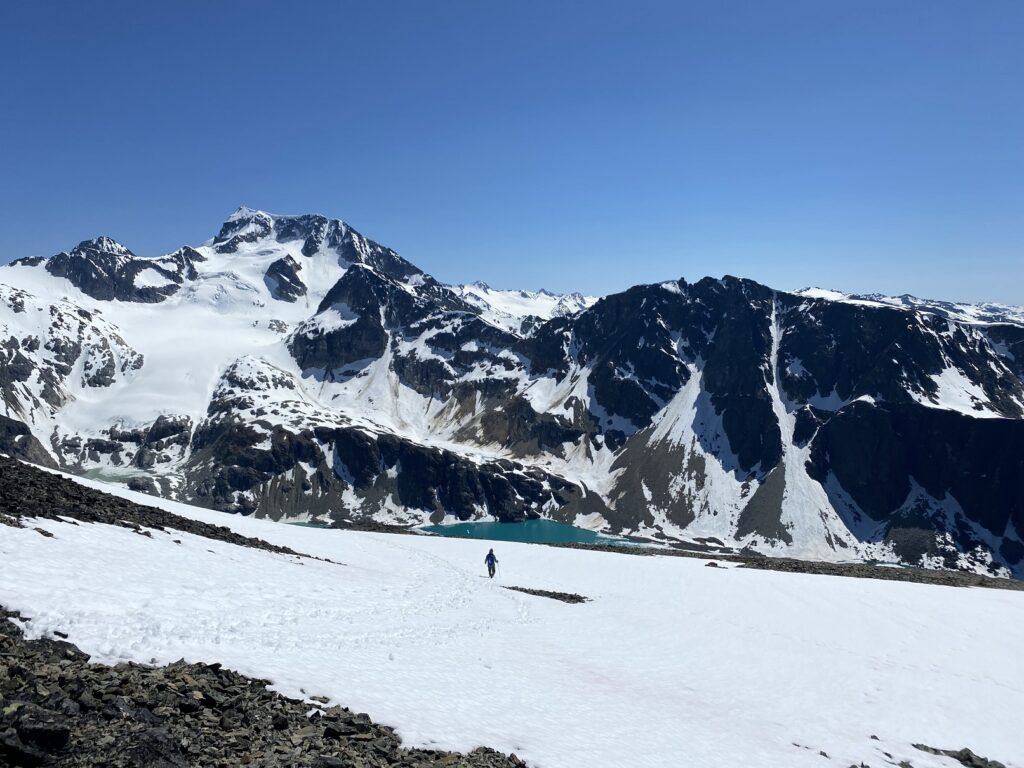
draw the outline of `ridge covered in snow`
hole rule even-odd
[[[577,314],[595,304],[599,297],[587,296],[577,292],[565,294],[552,293],[544,289],[536,291],[494,289],[485,283],[477,281],[469,284],[449,286],[460,297],[480,310],[483,317],[494,324],[518,334],[538,325],[540,321]]]
[[[734,277],[640,285],[604,298],[495,290],[481,284],[447,286],[343,221],[319,215],[279,216],[242,207],[230,216],[211,240],[157,258],[141,258],[109,238],[98,238],[50,258],[23,259],[0,269],[0,450],[190,503],[276,519],[373,520],[410,525],[484,519],[519,521],[540,516],[607,532],[695,546],[709,540],[771,554],[841,561],[862,559],[966,569],[1001,575],[1024,574],[1024,506],[1013,480],[1024,472],[1024,326],[939,313],[927,307],[813,291],[789,293]]]
[[[830,289],[816,288],[805,288],[795,292],[798,295],[814,298],[872,306],[889,306],[931,313],[959,322],[983,324],[997,324],[1001,323],[1024,325],[1024,307],[991,302],[975,303],[958,302],[919,298],[909,294],[890,296],[876,293],[862,294],[850,294]]]

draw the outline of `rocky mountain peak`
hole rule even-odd
[[[118,256],[134,257],[136,255],[132,251],[112,238],[104,235],[88,240],[80,242],[71,252],[72,255],[84,255],[92,253],[108,254]]]
[[[213,243],[217,251],[223,253],[234,253],[242,243],[250,243],[255,242],[269,235],[273,231],[274,219],[270,214],[244,207],[240,207],[224,222]]]
[[[401,280],[406,280],[423,274],[421,270],[391,250],[365,237],[340,219],[332,219],[320,214],[278,215],[241,206],[226,220],[211,244],[218,253],[229,254],[259,243],[259,247],[301,243],[301,255],[308,258],[323,252],[329,253],[343,265],[365,264],[388,276]]]
[[[267,212],[261,210],[248,207],[243,205],[238,207],[233,213],[228,216],[224,223],[229,224],[241,221],[247,222],[260,217],[265,217],[272,218],[272,215]]]
[[[304,241],[303,255],[310,256],[323,246],[328,236],[341,240],[350,229],[346,223],[338,219],[331,219],[321,214],[280,215],[241,206],[226,219],[213,242],[218,251],[224,253],[235,252],[242,243],[252,243],[267,239],[280,243],[298,240]]]

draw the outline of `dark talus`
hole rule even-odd
[[[22,618],[0,606],[0,761],[3,765],[80,768],[103,765],[112,768],[187,768],[191,766],[231,766],[251,764],[275,768],[342,768],[359,765],[368,768],[450,766],[465,768],[526,768],[517,757],[481,747],[467,754],[404,748],[392,728],[374,723],[366,714],[327,704],[325,699],[295,700],[268,689],[268,681],[249,678],[216,664],[176,662],[162,667],[126,663],[113,666],[90,663],[89,656],[68,641],[46,638],[27,641],[14,620]]]
[[[767,476],[751,497],[739,516],[736,533],[738,539],[754,534],[770,540],[792,543],[792,537],[781,521],[785,486],[785,464],[780,462]]]
[[[182,517],[153,507],[139,505],[125,499],[88,488],[61,476],[0,456],[0,524],[20,525],[20,521],[36,518],[56,520],[63,518],[128,527],[136,530],[147,529],[160,530],[171,529],[239,545],[253,547],[283,554],[297,555],[292,550],[238,534],[225,527],[212,525]]]

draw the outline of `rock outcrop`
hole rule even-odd
[[[12,766],[63,766],[67,768],[185,768],[196,765],[229,768],[247,764],[270,767],[341,768],[358,765],[367,768],[454,766],[465,768],[526,768],[521,759],[481,747],[467,754],[404,748],[393,729],[373,723],[367,715],[315,698],[305,701],[290,699],[268,689],[268,681],[251,679],[215,664],[176,662],[166,666],[145,666],[129,663],[112,666],[90,663],[89,656],[61,638],[27,640],[15,622],[23,617],[0,608],[0,763]]]

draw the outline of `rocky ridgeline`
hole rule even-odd
[[[170,768],[234,766],[344,768],[459,766],[467,768],[514,768],[526,765],[520,760],[483,747],[467,754],[403,748],[393,729],[373,723],[368,716],[340,707],[291,699],[267,689],[267,681],[251,679],[217,665],[176,663],[157,668],[128,663],[111,666],[89,663],[89,657],[71,643],[52,639],[26,640],[10,613],[0,608],[0,765],[135,768]]]
[[[53,519],[70,518],[86,522],[102,523],[132,528],[144,535],[142,529],[166,530],[171,529],[233,544],[261,549],[281,554],[300,555],[292,550],[238,534],[226,527],[203,523],[152,507],[144,506],[116,496],[88,488],[66,478],[0,455],[0,523],[19,526],[24,519],[41,518]]]
[[[957,587],[981,587],[1012,590],[1024,590],[1024,581],[991,577],[964,571],[954,571],[864,563],[836,563],[754,555],[740,555],[741,567],[788,572],[909,582]]]

